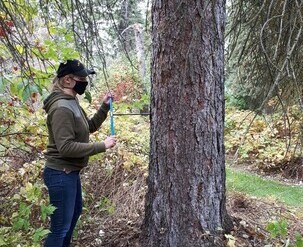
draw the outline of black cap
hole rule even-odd
[[[85,67],[79,60],[73,59],[75,60],[67,60],[67,62],[65,63],[60,63],[59,67],[57,71],[57,77],[62,77],[66,75],[71,74],[82,77],[85,77],[91,74],[95,74],[95,72],[96,71],[85,68]]]

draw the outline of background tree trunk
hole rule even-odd
[[[123,43],[125,51],[128,52],[132,49],[131,46],[130,31],[128,30],[126,30],[130,24],[130,7],[129,0],[124,0],[122,3],[121,9],[120,12],[121,17],[119,25],[119,33],[122,34],[123,32]]]
[[[137,23],[136,22],[133,26],[135,39],[136,46],[136,50],[138,63],[138,68],[141,81],[144,90],[144,94],[148,92],[147,88],[148,88],[145,78],[146,76],[146,71],[145,58],[146,60],[144,49],[144,31],[141,24]]]
[[[143,247],[193,247],[218,246],[223,245],[222,233],[229,230],[232,224],[225,207],[225,166],[223,137],[224,113],[224,42],[225,0],[212,0],[208,1],[192,0],[183,1],[173,0],[157,1],[153,0],[152,15],[153,28],[152,32],[153,44],[151,119],[151,149],[147,196],[146,197],[146,213],[143,228]]]

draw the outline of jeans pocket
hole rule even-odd
[[[62,177],[66,174],[62,171],[56,170],[47,167],[44,169],[44,173],[43,176],[45,185],[49,188],[49,187],[58,186],[62,186],[63,180],[64,178]]]

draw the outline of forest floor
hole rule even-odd
[[[141,229],[140,229],[144,215],[144,197],[146,189],[144,174],[139,171],[126,172],[122,167],[116,167],[110,178],[104,174],[98,165],[93,165],[85,171],[84,176],[91,181],[101,181],[98,183],[85,183],[84,186],[87,194],[92,194],[96,197],[109,199],[101,205],[104,209],[102,214],[93,201],[89,202],[84,212],[82,225],[79,230],[77,240],[74,246],[78,247],[87,246],[128,247],[143,247],[138,244]],[[290,207],[277,201],[271,197],[265,198],[259,198],[235,191],[228,191],[227,196],[227,205],[228,211],[234,222],[234,230],[226,236],[226,246],[233,247],[243,247],[286,246],[288,239],[295,244],[297,233],[303,234],[303,207]],[[277,171],[268,174],[267,172],[266,177],[278,177],[278,180],[283,180],[282,176],[277,176]],[[267,227],[270,222],[276,222],[272,233],[268,231]],[[300,180],[287,178],[287,184],[298,184]],[[246,170],[253,171],[253,167],[247,167]],[[278,235],[284,231],[286,236]],[[273,236],[273,232],[277,233],[277,236]],[[284,221],[286,225],[279,224]],[[109,195],[106,191],[111,191]],[[302,246],[298,245],[293,244],[293,246]]]

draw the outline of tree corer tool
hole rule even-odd
[[[113,103],[112,98],[111,96],[109,100],[110,108],[110,128],[111,136],[114,136],[115,135],[114,122],[113,107]]]
[[[150,113],[113,113],[113,101],[111,96],[109,100],[110,110],[110,132],[113,137],[115,135],[114,120],[114,116],[125,116],[129,115],[133,116],[137,115],[146,116],[150,116]]]

